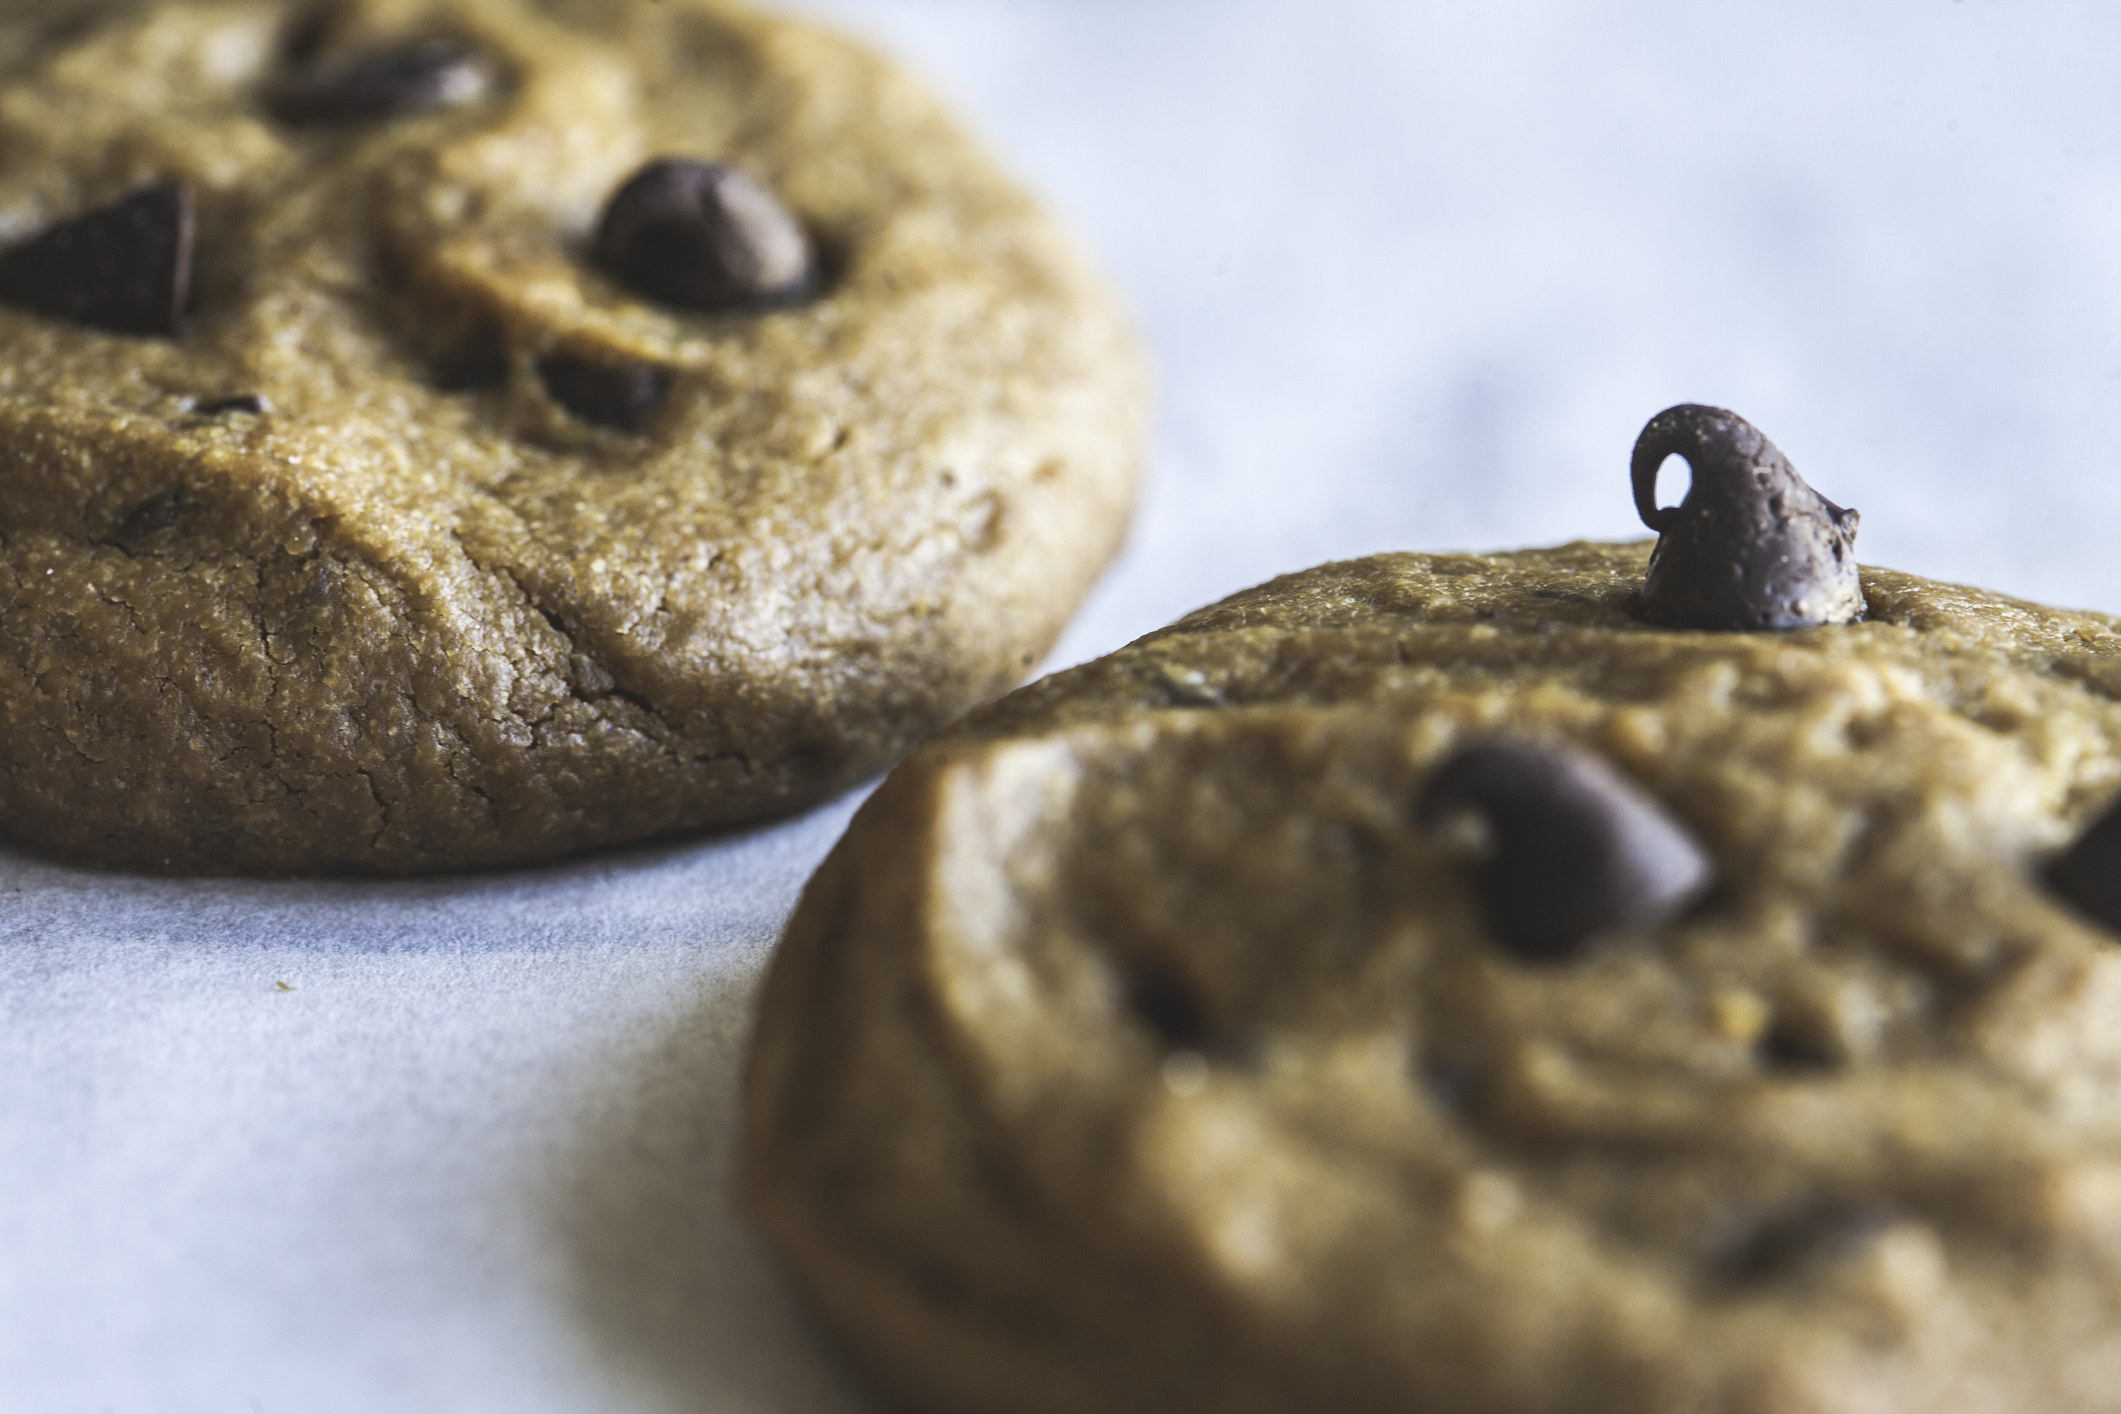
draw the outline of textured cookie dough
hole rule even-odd
[[[1108,658],[1024,688],[932,741],[888,779],[807,890],[768,979],[746,1088],[746,1198],[835,1332],[885,1388],[931,1414],[1325,1410],[1434,1414],[2062,1414],[2121,1409],[2121,947],[2043,891],[2038,866],[2121,787],[2121,624],[1888,571],[1864,570],[1868,621],[1777,636],[1657,630],[1624,613],[1649,547],[1582,544],[1506,556],[1386,556],[1295,574],[1211,607]],[[1458,860],[1410,819],[1422,782],[1453,745],[1501,733],[1589,749],[1656,797],[1708,850],[1719,883],[1681,922],[1603,938],[1574,962],[1519,962],[1486,936]]]
[[[1115,547],[1131,500],[1142,418],[1142,364],[1125,319],[1070,243],[913,84],[847,41],[715,0],[357,0],[326,6],[28,2],[0,10],[0,245],[13,244],[155,181],[188,184],[198,208],[193,312],[180,338],[136,338],[0,307],[0,830],[12,840],[90,860],[159,869],[403,871],[498,864],[793,808],[879,770],[934,727],[1022,679]],[[643,162],[666,153],[732,163],[796,212],[822,252],[825,287],[807,303],[766,313],[693,314],[661,307],[599,273],[587,255],[602,203]],[[436,34],[471,45],[492,79],[476,99],[390,122],[291,125],[271,107],[295,40],[351,52]],[[640,433],[589,423],[554,398],[563,361],[664,370],[668,398]],[[267,410],[208,411],[246,393]]]

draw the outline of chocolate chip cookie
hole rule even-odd
[[[2121,623],[1854,563],[1855,516],[1812,492],[1767,441],[1728,412],[1683,407],[1653,421],[1636,456],[1636,486],[1661,545],[1586,544],[1500,555],[1388,555],[1296,573],[1208,608],[1112,656],[1022,689],[930,742],[886,781],[807,890],[769,975],[747,1085],[747,1199],[832,1328],[885,1388],[925,1411],[1434,1411],[1438,1414],[1958,1414],[2115,1409],[2121,1319],[2121,818],[2102,813],[2121,788]],[[1655,505],[1657,468],[1675,450],[1694,465],[1685,503]]]
[[[793,809],[883,768],[936,726],[1022,678],[1116,546],[1131,499],[1143,419],[1142,362],[1124,317],[1068,239],[907,79],[848,41],[716,0],[358,0],[296,6],[256,0],[13,4],[0,23],[0,760],[0,833],[17,842],[104,864],[187,870],[408,871],[495,865]]]

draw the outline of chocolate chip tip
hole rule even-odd
[[[1861,516],[1828,500],[1806,484],[1778,448],[1745,419],[1724,409],[1684,403],[1661,412],[1644,427],[1631,458],[1631,484],[1638,515],[1659,537],[1644,584],[1627,605],[1634,616],[1657,626],[1718,631],[1773,632],[1858,622],[1867,611],[1853,548]],[[1677,507],[1656,505],[1656,478],[1666,458],[1682,456],[1693,475],[1686,495]]]

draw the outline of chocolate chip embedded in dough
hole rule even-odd
[[[193,205],[188,189],[175,182],[140,187],[116,202],[49,229],[0,256],[0,303],[98,328],[135,335],[172,336],[179,331],[189,293],[194,226]]]
[[[444,349],[432,363],[431,376],[436,387],[445,392],[470,392],[501,385],[508,380],[510,359],[504,336],[491,326],[481,326],[470,330]]]
[[[2114,804],[2093,821],[2078,838],[2045,872],[2050,888],[2075,909],[2114,933],[2121,933],[2121,802]]]
[[[112,538],[122,544],[134,542],[174,525],[181,514],[183,502],[181,492],[170,490],[151,496],[134,506],[123,515],[113,533]]]
[[[1629,605],[1640,618],[1659,625],[1709,630],[1778,631],[1859,620],[1866,609],[1853,550],[1860,516],[1820,497],[1767,438],[1735,413],[1698,405],[1679,405],[1657,415],[1644,428],[1633,453],[1631,471],[1635,501],[1643,522],[1661,535],[1643,587]],[[1680,506],[1661,509],[1656,505],[1656,481],[1664,460],[1673,453],[1684,457],[1693,472],[1690,488]]]
[[[764,187],[737,169],[710,163],[668,158],[650,162],[625,182],[607,204],[593,248],[597,263],[625,284],[659,302],[686,309],[717,310],[782,302],[800,297],[811,287],[815,264],[811,243],[800,225]]]
[[[669,392],[672,376],[667,370],[646,364],[601,362],[567,354],[555,354],[539,360],[536,366],[541,380],[552,398],[584,421],[628,432],[643,432],[649,427]]]
[[[288,77],[269,96],[268,105],[274,116],[286,123],[303,126],[331,126],[379,122],[475,101],[492,85],[489,66],[475,49],[450,38],[426,38],[307,67]]]
[[[1748,1284],[1771,1282],[1789,1277],[1806,1268],[1829,1265],[1859,1253],[1901,1220],[1901,1215],[1890,1203],[1875,1202],[1827,1203],[1758,1223],[1710,1254],[1710,1269],[1726,1280]]]
[[[1470,817],[1478,836],[1473,884],[1487,928],[1497,943],[1527,961],[1555,961],[1573,956],[1593,936],[1608,929],[1655,924],[1675,914],[1702,893],[1711,879],[1710,864],[1700,847],[1651,797],[1598,761],[1572,750],[1512,739],[1470,744],[1446,760],[1431,777],[1416,806],[1417,821],[1431,831]]]
[[[1166,1047],[1198,1051],[1208,1046],[1213,1034],[1204,1005],[1190,983],[1181,975],[1165,968],[1146,966],[1137,968],[1128,980],[1127,997],[1132,1010]]]
[[[270,410],[270,403],[260,395],[253,393],[241,393],[222,397],[191,400],[187,410],[199,416],[210,418],[233,415],[261,416]]]

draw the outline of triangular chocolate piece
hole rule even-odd
[[[179,330],[188,297],[194,224],[189,189],[173,182],[141,187],[116,202],[53,228],[0,255],[0,302],[99,328],[137,335],[175,335]]]
[[[1635,499],[1644,523],[1660,534],[1642,589],[1629,604],[1636,616],[1659,626],[1707,630],[1767,632],[1855,622],[1865,614],[1865,601],[1853,549],[1860,518],[1854,510],[1835,506],[1807,485],[1776,446],[1742,417],[1722,409],[1687,403],[1665,410],[1646,424],[1630,464]],[[1657,507],[1657,475],[1667,456],[1684,457],[1692,472],[1690,487],[1678,507]]]

